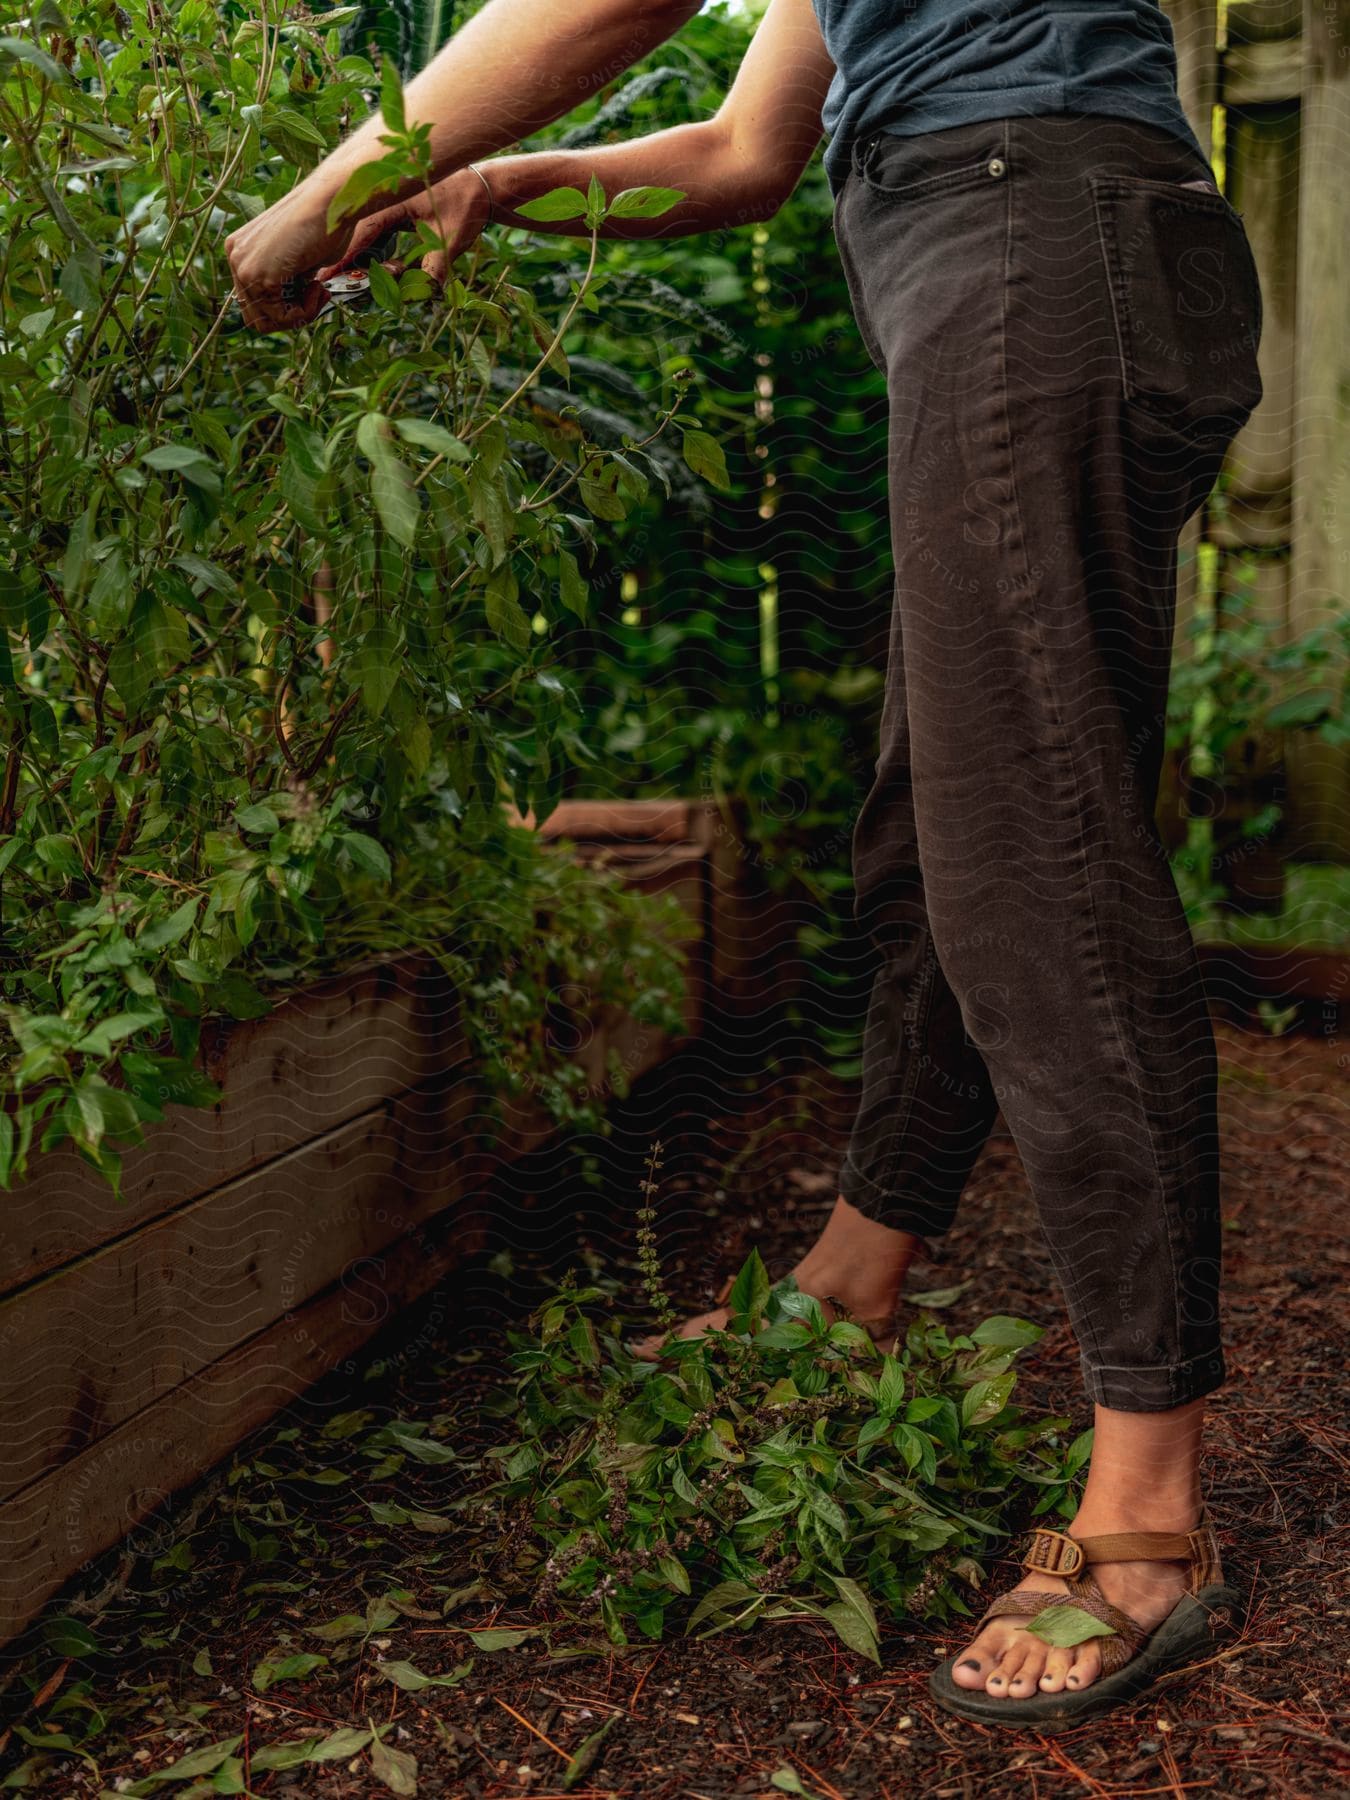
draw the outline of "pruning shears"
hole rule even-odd
[[[395,225],[365,247],[353,260],[351,266],[321,282],[326,297],[311,323],[323,317],[335,307],[359,307],[369,300],[370,294],[369,265],[387,251],[401,228]],[[307,274],[289,278],[281,284],[280,293],[283,300],[295,302],[301,299],[311,282]],[[233,293],[229,297],[238,305],[238,296]]]

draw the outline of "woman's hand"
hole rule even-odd
[[[472,245],[488,221],[490,210],[489,192],[482,178],[469,168],[454,172],[426,191],[367,216],[357,224],[341,256],[317,269],[316,278],[322,280],[345,270],[384,239],[423,220],[441,237],[443,248],[426,253],[420,266],[438,286],[443,286],[453,260]],[[401,273],[405,264],[394,259],[384,264],[395,275]]]
[[[317,280],[316,271],[346,250],[356,226],[349,219],[330,231],[326,223],[327,201],[304,181],[283,198],[229,235],[224,243],[235,292],[246,323],[263,332],[294,328],[313,320],[327,299]]]

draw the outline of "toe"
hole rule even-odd
[[[994,1662],[987,1654],[982,1655],[977,1646],[971,1646],[955,1659],[952,1669],[952,1678],[956,1685],[965,1689],[978,1690],[985,1687]]]
[[[1004,1650],[986,1683],[986,1690],[997,1697],[1006,1697],[1026,1658],[1027,1653],[1024,1644],[1014,1643]]]
[[[1066,1678],[1075,1658],[1075,1651],[1071,1648],[1054,1647],[1049,1650],[1038,1684],[1041,1692],[1054,1693],[1062,1691],[1065,1685]]]
[[[1044,1667],[1045,1657],[1045,1648],[1032,1639],[1022,1647],[1023,1654],[1015,1672],[1010,1678],[1007,1690],[1009,1697],[1016,1699],[1024,1699],[1036,1692],[1040,1675]]]
[[[1101,1672],[1101,1660],[1100,1651],[1094,1643],[1090,1641],[1077,1647],[1072,1664],[1066,1674],[1066,1687],[1072,1691],[1077,1691],[1091,1684]]]
[[[996,1625],[989,1629],[980,1632],[954,1659],[951,1672],[953,1681],[962,1688],[973,1690],[984,1690],[991,1673],[998,1664],[1007,1644],[1007,1628]]]

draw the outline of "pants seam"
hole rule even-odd
[[[1017,549],[1026,586],[1029,622],[1039,655],[1046,654],[1042,624],[1035,602],[1017,470],[1017,461],[1011,415],[1008,352],[1009,318],[1017,186],[1017,173],[1009,148],[1011,123],[1004,121],[1004,160],[1009,169],[1001,318],[1000,371],[1005,424],[1008,436],[1009,474],[1013,512],[1017,528]],[[1173,1278],[1175,1334],[1178,1350],[1181,1344],[1181,1288],[1176,1244],[1148,1113],[1124,1049],[1123,1033],[1110,996],[1110,981],[1103,982],[1106,1012],[1121,1060],[1138,1097],[1161,1204]],[[1083,833],[1084,808],[1083,789],[1071,736],[1066,729],[1058,696],[1052,683],[1049,690],[1058,732],[1065,749],[1072,784],[1078,828],[1078,847],[1082,858],[1095,957],[1098,968],[1106,975],[1091,860]],[[1083,1318],[1091,1333],[1094,1356],[1098,1348],[1096,1322],[1086,1313]]]

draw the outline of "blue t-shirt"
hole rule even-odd
[[[910,135],[995,117],[1069,111],[1107,114],[1153,123],[1180,136],[1204,156],[1177,97],[1175,44],[1170,22],[1155,0],[851,0],[813,0],[836,72],[824,105],[823,124],[829,138],[824,161],[833,191],[842,188],[853,140],[878,130]]]

